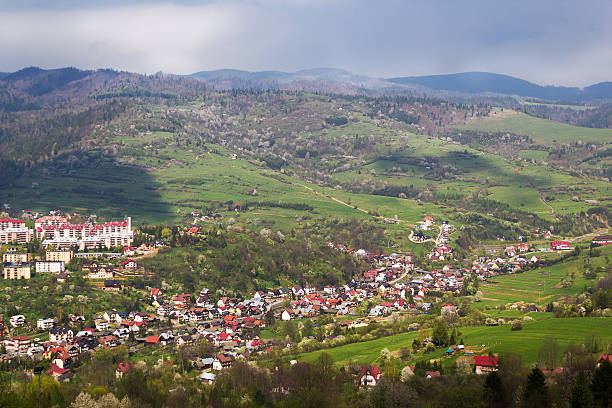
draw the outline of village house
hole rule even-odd
[[[132,363],[126,362],[123,362],[119,363],[115,372],[115,374],[116,378],[120,378],[124,375],[129,373],[134,370],[132,369],[134,368]]]
[[[59,380],[66,376],[69,372],[69,370],[58,367],[56,364],[52,363],[50,368],[47,372],[50,376],[57,380]]]
[[[361,386],[374,387],[380,381],[381,377],[381,372],[379,367],[375,366],[367,366],[362,368],[360,379]]]
[[[128,259],[122,263],[122,267],[125,269],[137,269],[138,267],[137,263],[131,259]]]
[[[10,317],[9,322],[12,327],[21,327],[25,325],[26,321],[25,316],[23,315],[15,315]]]
[[[212,365],[212,369],[216,371],[219,371],[225,368],[229,368],[232,366],[233,360],[231,356],[226,354],[218,354]]]
[[[104,348],[111,348],[119,346],[120,344],[117,338],[113,335],[106,335],[108,336],[103,336],[98,339],[99,344]]]
[[[556,250],[567,250],[571,249],[569,241],[552,241],[551,244],[551,249]]]
[[[612,244],[612,235],[599,235],[601,236],[597,236],[592,239],[592,243],[595,245],[605,245]]]
[[[474,356],[475,369],[475,373],[479,375],[486,374],[498,370],[498,364],[499,362],[498,357],[493,357],[484,355],[482,356]]]
[[[49,341],[59,343],[63,341],[68,341],[73,339],[74,333],[72,329],[64,327],[54,327],[49,332]]]
[[[16,336],[5,340],[4,343],[6,351],[10,353],[16,353],[25,354],[30,346],[31,341],[28,337],[22,336]]]
[[[42,318],[37,320],[37,328],[41,330],[48,330],[54,327],[55,323],[53,318]]]
[[[112,279],[114,276],[114,270],[110,267],[104,266],[101,266],[97,267],[91,267],[87,276],[87,278],[92,279],[101,279],[99,280]]]

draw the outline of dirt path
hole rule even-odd
[[[541,194],[539,196],[540,201],[548,208],[550,209],[551,213],[552,216],[556,218],[555,216],[555,212],[553,207],[547,202]]]
[[[322,194],[318,192],[312,188],[300,183],[291,182],[293,183],[292,184],[296,186],[300,186],[308,190],[316,195],[322,196],[330,199],[338,203],[357,210],[367,214],[369,214],[369,211],[358,207],[356,207],[341,200],[335,197]],[[384,217],[380,216],[376,218],[382,218]]]

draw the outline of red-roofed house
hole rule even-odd
[[[597,364],[598,367],[602,362],[607,360],[608,361],[611,363],[612,363],[612,354],[601,354],[598,359]]]
[[[567,241],[555,241],[551,242],[551,248],[554,250],[569,250],[570,248],[570,243]]]
[[[127,374],[133,370],[133,364],[128,362],[122,362],[120,363],[119,363],[117,368],[116,371],[116,378],[120,378],[125,374]]]
[[[179,295],[174,297],[173,299],[173,303],[175,307],[179,308],[183,308],[187,307],[190,303],[190,295],[188,294],[182,294],[184,295]]]
[[[367,366],[362,368],[360,384],[363,386],[374,387],[379,381],[381,377],[381,372],[378,366]]]
[[[499,361],[498,357],[493,357],[484,355],[482,356],[474,356],[475,368],[475,374],[486,374],[490,372],[498,370],[498,365]]]
[[[160,337],[156,336],[148,336],[145,342],[147,344],[158,344],[160,340]]]
[[[51,363],[51,368],[46,372],[54,378],[57,379],[63,376],[69,372],[69,370],[58,367],[55,363]]]
[[[123,268],[126,269],[136,269],[138,266],[136,262],[131,259],[128,259],[122,263]]]

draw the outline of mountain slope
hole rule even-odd
[[[489,92],[493,93],[515,95],[553,100],[577,100],[587,95],[578,88],[568,87],[541,86],[525,80],[505,75],[486,72],[466,72],[463,73],[410,77],[389,78],[389,81],[401,84],[421,85],[436,90],[443,90],[474,94]],[[594,90],[589,95],[602,94],[601,89],[597,85],[593,85]],[[603,97],[612,97],[611,92]]]

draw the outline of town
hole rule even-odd
[[[82,355],[100,349],[110,349],[125,345],[131,354],[162,348],[188,346],[205,342],[210,345],[209,354],[190,356],[192,367],[201,371],[200,380],[210,383],[214,381],[216,373],[231,366],[236,359],[264,358],[272,350],[290,349],[293,339],[261,338],[261,331],[278,322],[310,320],[331,323],[335,330],[319,329],[316,336],[320,341],[334,339],[334,333],[366,327],[376,322],[387,322],[391,316],[409,316],[428,315],[435,306],[451,313],[461,312],[461,295],[477,298],[479,285],[494,277],[518,273],[523,269],[539,265],[541,253],[573,250],[569,241],[551,241],[549,247],[535,247],[526,242],[507,247],[494,256],[478,256],[470,269],[452,266],[453,250],[448,240],[454,229],[446,220],[438,226],[432,217],[425,217],[419,232],[411,232],[411,240],[426,241],[421,230],[440,229],[434,248],[425,257],[439,267],[436,271],[415,267],[415,256],[411,253],[370,253],[362,249],[349,248],[342,243],[327,242],[328,247],[359,259],[370,266],[366,271],[342,285],[317,287],[306,284],[257,291],[250,296],[240,297],[219,296],[206,287],[195,293],[173,293],[160,287],[141,288],[147,303],[132,309],[99,310],[92,316],[72,314],[59,321],[52,316],[40,316],[30,321],[22,314],[7,316],[7,321],[0,320],[0,336],[3,346],[0,362],[24,357],[36,364],[46,361],[48,375],[63,381],[73,375],[72,366]],[[122,221],[71,223],[65,214],[54,211],[33,221],[34,227],[29,229],[21,219],[0,219],[0,238],[2,242],[3,279],[24,282],[39,276],[53,276],[58,284],[69,283],[77,274],[90,281],[102,292],[115,293],[130,287],[133,278],[155,273],[139,265],[139,257],[152,255],[167,244],[161,241],[133,245],[135,234],[130,216]],[[497,368],[497,358],[475,355],[473,361],[475,373],[485,374]],[[381,375],[379,367],[368,366],[361,373],[361,385],[372,386],[377,383]],[[44,250],[44,260],[28,252],[28,246],[37,240]],[[612,243],[612,236],[603,235],[592,238],[592,244],[600,246]],[[117,375],[121,376],[133,367],[127,360],[117,364]],[[460,344],[450,344],[449,353],[459,352],[474,356]],[[198,233],[199,227],[187,226],[188,233]],[[419,323],[414,323],[409,330],[419,330]],[[427,371],[427,378],[437,375],[435,371]],[[519,305],[539,311],[535,305]],[[453,303],[439,304],[450,299]]]

